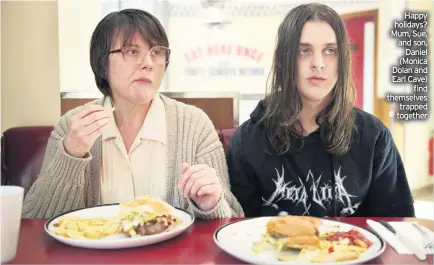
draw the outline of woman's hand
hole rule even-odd
[[[99,105],[89,105],[72,117],[69,126],[68,131],[64,139],[63,144],[66,152],[70,155],[74,157],[80,158],[84,157],[87,152],[89,152],[95,141],[102,133],[103,130],[109,122],[109,118],[110,110]]]
[[[208,211],[215,207],[221,195],[222,189],[221,185],[217,177],[215,170],[207,165],[190,165],[184,162],[181,166],[181,177],[178,186],[183,192],[186,198],[190,197],[197,205],[202,211]]]

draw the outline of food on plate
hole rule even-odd
[[[372,246],[372,242],[365,238],[363,234],[358,231],[354,229],[349,230],[351,231],[343,232],[333,232],[327,233],[322,236],[326,241],[329,241],[340,242],[341,246],[342,244],[350,246],[356,246],[364,248]]]
[[[292,248],[301,249],[309,246],[316,247],[318,246],[320,242],[319,237],[318,226],[320,223],[319,219],[309,217],[287,216],[280,216],[272,219],[268,222],[267,227],[267,232],[269,236],[275,239],[275,241],[280,243],[283,249]]]
[[[121,227],[122,231],[132,237],[150,235],[158,234],[166,231],[170,231],[181,223],[179,219],[175,214],[176,209],[162,200],[158,198],[150,196],[143,196],[121,203],[120,206]]]
[[[290,253],[292,254],[283,254],[279,253],[276,258],[280,261],[295,261],[303,263],[314,263],[335,262],[353,260],[358,258],[357,254],[353,252],[330,252],[319,249],[304,249],[298,254]]]
[[[82,218],[71,216],[64,216],[66,217],[61,217],[59,221],[53,225],[54,227],[54,233],[57,235],[71,238],[82,239],[99,239],[106,236],[110,236],[116,234],[120,232],[120,217],[104,218]]]
[[[294,261],[304,263],[314,263],[335,262],[353,260],[359,258],[372,244],[362,233],[355,229],[348,231],[341,231],[338,226],[334,228],[336,231],[321,233],[322,222],[319,218],[298,216],[281,216],[271,218],[267,224],[263,240],[253,243],[253,252],[257,254],[267,250],[272,250],[276,252],[276,258],[281,261]]]
[[[62,216],[53,226],[52,231],[57,235],[70,238],[79,239],[99,239],[111,236],[120,237],[134,237],[158,234],[169,231],[181,224],[180,220],[176,215],[176,209],[159,198],[148,195],[149,196],[143,196],[121,203],[119,212],[115,216],[106,218],[81,218],[77,216]]]

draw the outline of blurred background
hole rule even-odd
[[[91,35],[98,22],[108,13],[127,8],[143,9],[155,15],[166,29],[172,51],[171,60],[160,92],[169,96],[202,108],[208,113],[217,129],[227,129],[236,127],[249,118],[250,113],[264,94],[273,54],[277,29],[287,12],[294,6],[311,1],[290,0],[84,0],[60,0],[56,1],[1,1],[1,77],[2,185],[6,176],[21,175],[36,171],[38,167],[22,161],[23,156],[33,157],[39,147],[32,142],[44,143],[47,139],[38,134],[38,130],[50,129],[65,111],[101,96],[95,84],[89,61],[89,44]],[[391,68],[403,54],[403,49],[397,46],[397,40],[390,37],[393,21],[402,20],[404,10],[428,12],[429,51],[433,50],[433,28],[434,2],[430,0],[331,0],[318,2],[324,3],[335,9],[343,17],[353,48],[353,71],[357,92],[357,106],[381,119],[391,131],[403,159],[411,188],[417,202],[417,216],[433,219],[433,194],[434,174],[433,170],[434,96],[430,85],[429,94],[430,109],[429,120],[404,122],[395,119],[394,105],[386,101],[385,93],[404,94],[412,90],[409,85],[397,85],[390,82]],[[31,181],[24,178],[18,184],[29,185]],[[432,66],[428,74],[430,79],[434,78],[434,71]],[[430,52],[430,60],[434,60],[434,54]]]

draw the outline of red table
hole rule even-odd
[[[71,247],[56,241],[47,235],[44,230],[44,226],[45,220],[36,220],[22,219],[18,248],[16,258],[9,263],[12,264],[97,264],[111,264],[115,263],[130,264],[136,263],[147,264],[245,264],[245,263],[227,254],[216,245],[213,240],[213,232],[221,226],[237,219],[222,219],[210,221],[198,221],[183,234],[171,240],[154,245],[130,249],[112,250],[94,250]],[[399,255],[388,245],[385,252],[378,258],[368,263],[372,264],[433,264],[433,255],[429,255],[427,260],[423,262],[418,261],[413,255]],[[366,218],[338,218],[338,220],[347,222],[367,228],[366,222]],[[432,229],[432,221],[422,220],[418,221]],[[398,221],[403,220],[400,218],[381,218],[388,221]],[[381,220],[377,218],[370,218],[374,220]]]

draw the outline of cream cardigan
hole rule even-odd
[[[237,200],[230,191],[230,187],[224,151],[221,143],[213,125],[208,116],[200,109],[174,100],[161,95],[166,109],[167,135],[167,156],[166,201],[175,207],[185,209],[201,219],[209,219],[231,217],[244,217],[243,211]],[[55,127],[49,139],[43,163],[40,174],[24,198],[22,218],[49,218],[68,211],[101,204],[99,176],[101,160],[101,136],[96,140],[87,158],[75,158],[66,153],[63,146],[63,139],[68,129],[68,125],[72,116],[80,110],[82,106],[65,113]],[[215,169],[223,189],[222,195],[216,207],[206,212],[199,209],[190,199],[186,199],[178,188],[177,183],[180,177],[180,169],[182,161],[191,164],[206,164]],[[103,104],[104,98],[85,104]]]

